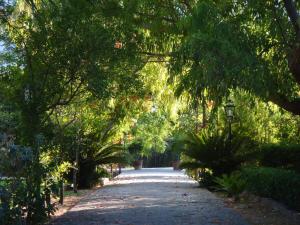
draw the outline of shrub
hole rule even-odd
[[[40,224],[45,221],[55,209],[53,203],[52,205],[50,196],[53,192],[56,185],[51,176],[47,176],[52,172],[49,166],[43,165],[39,162],[33,162],[33,153],[31,148],[14,145],[11,145],[7,148],[2,148],[0,158],[0,169],[3,174],[10,177],[0,181],[0,209],[1,213],[0,224],[13,225],[24,224],[26,220],[26,224]],[[41,179],[40,185],[37,187],[37,180],[35,175],[39,173],[44,175]]]
[[[132,161],[132,162],[136,160],[142,159],[142,154],[143,146],[141,142],[135,142],[131,143],[128,147],[128,151],[131,157],[130,161]]]
[[[226,134],[219,134],[211,135],[206,131],[202,131],[199,135],[194,133],[189,134],[184,136],[181,140],[179,140],[177,145],[181,148],[184,156],[183,159],[184,159],[181,165],[182,168],[190,169],[205,168],[212,170],[214,176],[220,176],[223,174],[229,174],[234,171],[238,169],[242,163],[246,161],[249,157],[247,151],[252,148],[254,144],[249,138],[238,135],[234,135],[233,139],[229,141]]]
[[[263,167],[259,168],[244,168],[242,171],[242,176],[246,183],[246,189],[251,192],[260,196],[272,198],[285,204],[293,209],[300,210],[300,176],[296,172],[282,169],[274,168]]]
[[[91,188],[95,186],[100,183],[99,182],[100,178],[109,177],[110,175],[108,171],[101,167],[96,165],[93,163],[82,163],[84,164],[80,164],[79,181],[79,187],[82,188]]]
[[[214,179],[215,178],[213,175],[211,170],[207,169],[201,169],[196,168],[194,169],[188,168],[190,169],[186,169],[186,171],[187,175],[198,182],[200,187],[205,187],[209,188],[213,186],[215,184]],[[186,165],[187,167],[189,166],[187,165]]]
[[[228,175],[225,174],[221,177],[219,177],[215,178],[215,182],[219,185],[220,189],[221,190],[225,191],[228,195],[230,197],[234,196],[232,197],[238,198],[239,195],[245,190],[246,186],[246,181],[241,177],[241,173],[239,172],[233,172],[232,174]]]
[[[297,144],[291,145],[292,144],[287,145],[283,144],[268,144],[270,145],[265,145],[261,148],[260,159],[260,163],[262,166],[271,167],[283,168],[297,171],[299,174],[300,170],[300,145],[295,145]]]
[[[215,184],[214,179],[214,177],[211,170],[207,169],[201,169],[199,172],[199,177],[198,182],[200,186],[206,187],[210,187],[214,185]]]
[[[85,157],[87,158],[82,158],[79,162],[79,188],[88,188],[92,187],[99,182],[99,178],[104,177],[103,170],[98,170],[105,165],[121,163],[127,164],[128,160],[128,154],[124,150],[122,145],[118,144],[110,143],[106,143],[106,145],[100,146],[99,149],[93,149],[90,146],[92,152]]]
[[[24,208],[28,208],[28,202],[26,201],[27,187],[25,182],[21,180],[9,180],[5,186],[0,187],[0,207],[2,212],[2,216],[0,218],[0,224],[5,224],[10,225],[17,224],[21,224],[24,222],[25,218],[24,219],[25,212]]]

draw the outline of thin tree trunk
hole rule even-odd
[[[202,127],[205,128],[207,124],[206,125],[207,121],[207,114],[206,101],[204,91],[203,89],[202,96]]]
[[[75,154],[75,160],[73,172],[73,189],[74,193],[77,193],[78,192],[77,185],[77,180],[78,166],[78,162],[79,158],[78,160],[79,154],[78,155],[79,147],[79,142],[78,140],[79,136],[77,136],[77,142]]]

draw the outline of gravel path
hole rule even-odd
[[[191,180],[181,172],[172,170],[171,168],[156,168],[154,169],[145,169],[138,171],[128,170],[124,171],[115,181],[85,197],[82,201],[64,215],[55,220],[51,225],[114,225],[118,224],[127,225],[213,225],[219,224],[224,225],[249,225],[241,216],[231,209],[227,208],[222,201],[206,190],[197,187],[197,183]]]

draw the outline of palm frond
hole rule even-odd
[[[119,144],[108,144],[106,145],[101,147],[94,156],[94,160],[97,165],[100,165],[114,163],[125,163],[127,162],[128,154],[123,150],[123,146]]]
[[[204,131],[199,134],[193,133],[186,134],[181,136],[178,140],[177,146],[179,146],[182,150],[182,154],[185,156],[182,165],[183,168],[208,168],[212,170],[216,174],[228,173],[229,172],[236,169],[245,159],[245,154],[241,155],[237,154],[245,148],[249,148],[251,142],[249,139],[242,136],[235,136],[230,142],[225,134],[216,134],[212,135],[206,131]]]

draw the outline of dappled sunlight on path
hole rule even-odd
[[[213,224],[236,225],[245,225],[247,224],[240,216],[230,209],[225,207],[223,203],[211,193],[206,190],[197,187],[197,183],[188,178],[183,172],[178,171],[174,171],[170,168],[159,168],[155,169],[145,169],[138,171],[130,170],[126,170],[114,181],[86,197],[76,206],[63,216],[54,221],[52,225],[94,225],[99,224],[150,225],[174,225],[193,224],[208,225]]]

